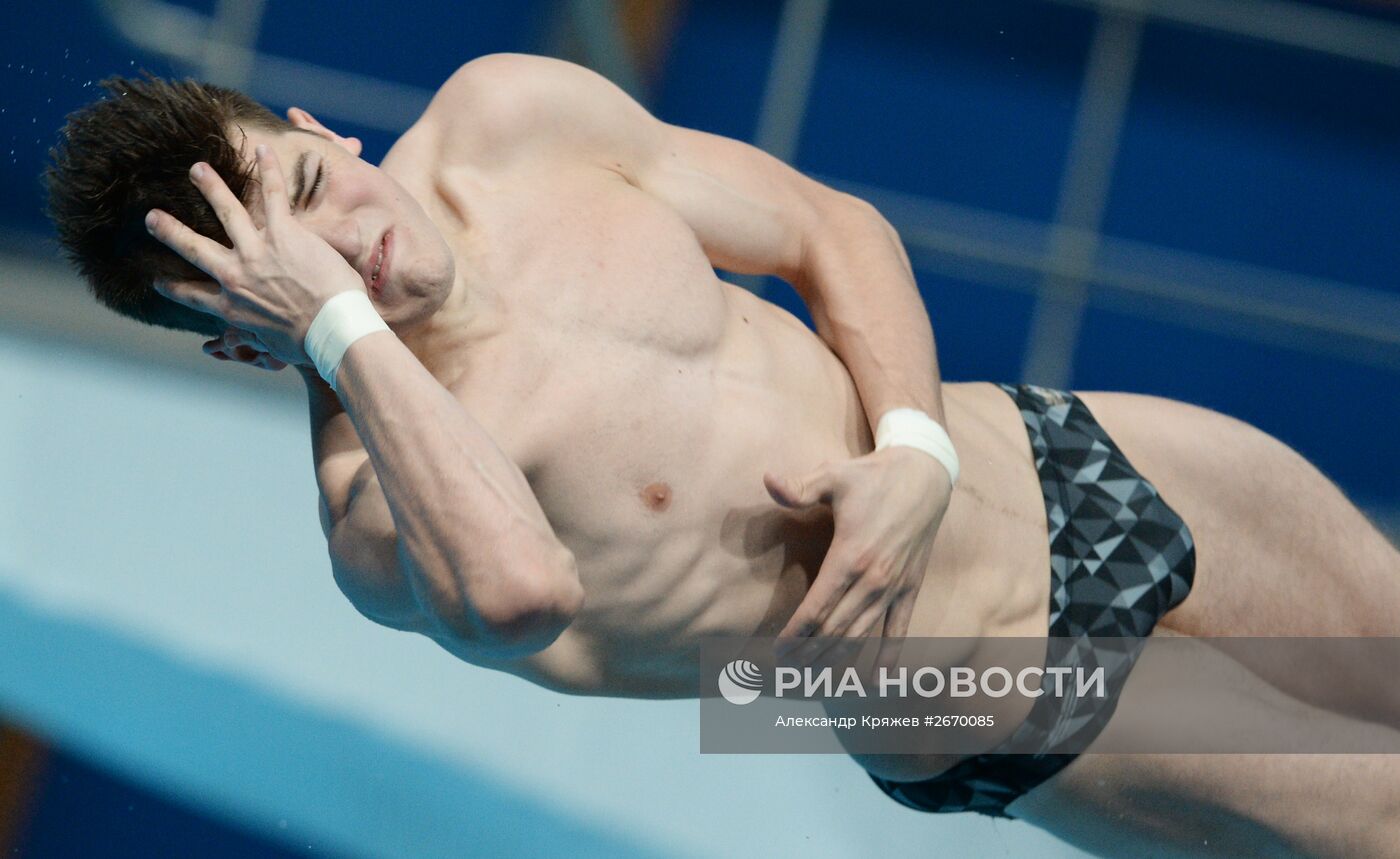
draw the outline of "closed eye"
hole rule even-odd
[[[325,175],[324,161],[318,162],[317,170],[310,189],[306,195],[304,204],[308,206],[317,192],[322,186]]]

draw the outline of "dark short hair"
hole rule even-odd
[[[140,322],[217,336],[224,326],[213,317],[192,310],[160,296],[151,286],[156,279],[209,279],[206,275],[151,236],[143,220],[151,208],[161,208],[194,230],[227,245],[231,244],[213,209],[189,179],[188,170],[197,160],[210,164],[240,200],[247,202],[249,189],[257,180],[228,137],[234,125],[278,131],[296,130],[290,123],[238,91],[191,80],[170,81],[145,73],[138,80],[115,76],[99,82],[107,95],[69,115],[43,176],[47,194],[47,209],[64,253],[102,304]]]

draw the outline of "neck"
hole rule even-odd
[[[454,270],[451,289],[444,302],[427,320],[398,333],[403,342],[438,380],[446,384],[465,370],[465,356],[472,344],[491,336],[499,330],[502,317],[497,311],[499,299],[487,287],[488,245],[459,188],[443,181],[437,175],[426,177],[419,175],[417,185],[405,177],[401,180],[413,191],[431,220],[437,225],[448,245],[453,258]]]
[[[490,312],[484,291],[471,288],[475,279],[472,269],[459,254],[451,290],[445,301],[428,320],[398,334],[404,343],[433,375],[445,384],[465,369],[465,357],[471,345],[490,336],[499,326],[489,321],[499,316]]]

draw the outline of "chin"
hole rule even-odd
[[[385,322],[397,331],[407,331],[428,321],[441,309],[451,295],[454,281],[455,262],[448,247],[438,235],[440,247],[437,253],[426,256],[420,253],[408,252],[396,259],[412,260],[412,265],[404,270],[394,272],[386,288],[375,300],[375,304]]]
[[[447,298],[450,290],[433,287],[424,290],[420,284],[414,284],[408,288],[398,291],[392,298],[384,297],[376,302],[376,306],[385,322],[397,331],[407,331],[427,322],[441,309]]]

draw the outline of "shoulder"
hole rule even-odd
[[[575,108],[610,94],[617,88],[600,75],[576,64],[551,58],[524,54],[492,54],[477,58],[458,68],[440,87],[425,112],[423,119],[443,127],[474,128],[497,134],[517,132],[539,124],[562,109]]]
[[[465,105],[474,108],[516,114],[528,111],[540,103],[566,103],[573,96],[599,90],[617,89],[606,78],[582,66],[554,58],[525,54],[501,53],[481,56],[461,66],[444,82],[433,100],[433,104],[448,108]]]
[[[503,53],[481,56],[460,67],[441,85],[418,124],[436,140],[478,160],[514,159],[531,154],[566,151],[577,154],[602,146],[606,148],[659,124],[621,89],[596,72],[570,62],[542,56]]]

